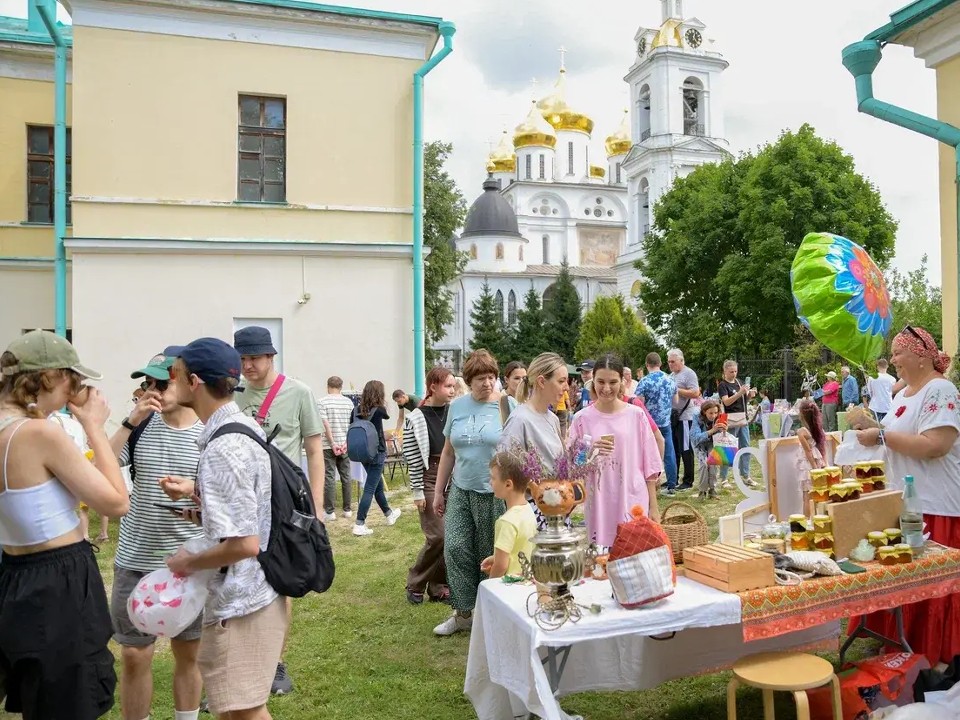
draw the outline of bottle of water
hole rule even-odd
[[[589,435],[584,435],[582,439],[582,444],[575,459],[575,464],[581,466],[586,464],[592,447],[592,437]]]
[[[921,552],[924,543],[923,538],[923,513],[921,500],[916,489],[913,476],[907,475],[904,479],[905,486],[903,493],[903,509],[900,516],[900,524],[903,542],[911,546],[915,556]]]

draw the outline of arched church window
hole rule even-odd
[[[494,298],[495,310],[498,316],[502,321],[504,309],[504,299],[502,291],[498,290],[497,291]]]
[[[641,142],[650,137],[651,131],[651,93],[648,85],[643,85],[640,89],[638,96],[637,107],[637,136]]]
[[[495,259],[500,260],[504,260],[504,247],[503,243],[497,243],[495,250]]]
[[[510,326],[516,322],[517,312],[517,301],[515,292],[511,289],[508,295],[507,316],[507,321]]]
[[[540,153],[539,158],[539,179],[542,180],[546,179],[545,155]]]
[[[684,135],[702,136],[706,135],[704,106],[703,99],[703,83],[695,77],[688,77],[684,82],[682,90],[683,96],[683,107]]]
[[[641,288],[642,286],[640,280],[635,280],[632,285],[630,292],[631,298],[636,299],[640,298]]]
[[[549,235],[542,235],[542,250],[543,264],[550,264],[549,251],[550,250],[549,243]]]
[[[544,308],[552,301],[555,295],[556,291],[556,283],[555,283],[546,288],[543,294],[542,304]]]
[[[470,259],[476,260],[478,256],[477,245],[475,244],[471,244],[469,252]]]

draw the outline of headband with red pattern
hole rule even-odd
[[[938,349],[935,341],[928,331],[922,328],[914,327],[908,325],[893,340],[893,348],[899,350],[906,350],[922,358],[932,359],[934,369],[941,374],[947,371],[950,364],[950,357]]]

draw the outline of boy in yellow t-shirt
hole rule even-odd
[[[490,463],[492,488],[495,496],[505,501],[508,510],[496,521],[495,528],[494,555],[488,557],[482,561],[480,570],[493,578],[499,578],[508,575],[516,577],[522,576],[518,555],[522,551],[529,559],[533,549],[531,540],[537,531],[535,516],[525,496],[529,480],[524,472],[522,457],[506,452],[498,452]]]

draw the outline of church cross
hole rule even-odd
[[[562,44],[558,50],[560,53],[560,69],[565,71],[565,57],[567,50]]]

